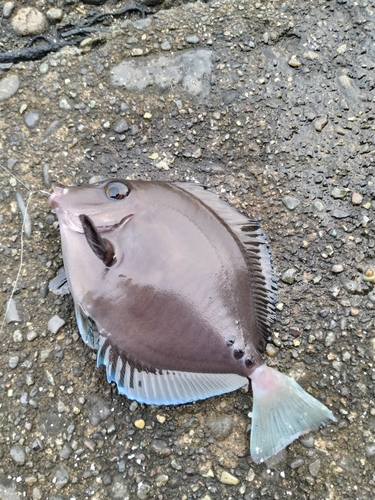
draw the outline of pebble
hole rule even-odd
[[[55,472],[55,476],[53,480],[55,484],[56,489],[60,490],[61,489],[69,482],[70,475],[68,470],[65,466],[60,464],[56,467]]]
[[[226,471],[223,471],[221,474],[219,479],[222,484],[231,485],[238,485],[239,483],[240,482],[238,478]]]
[[[137,427],[139,429],[144,429],[145,425],[145,421],[142,419],[137,419],[136,421],[135,419],[134,426]]]
[[[14,2],[10,1],[6,2],[5,1],[3,8],[3,17],[6,19],[10,17],[13,11],[15,4]]]
[[[318,459],[316,460],[310,464],[309,465],[309,471],[311,475],[311,476],[316,477],[318,474],[320,469],[321,463],[322,462]]]
[[[185,41],[190,44],[195,44],[199,43],[200,39],[197,35],[189,35],[185,37]]]
[[[341,264],[334,264],[331,269],[332,272],[336,274],[340,273],[344,270],[344,266]]]
[[[31,110],[29,112],[24,115],[24,121],[27,127],[30,128],[35,128],[38,123],[40,119],[40,115],[37,111]]]
[[[272,344],[268,343],[266,347],[266,354],[270,357],[274,357],[278,354],[279,350],[277,347]]]
[[[125,119],[124,118],[120,118],[113,126],[114,133],[115,132],[120,134],[129,130],[129,127]]]
[[[13,29],[17,35],[22,36],[33,35],[37,35],[43,33],[48,27],[48,23],[46,18],[44,14],[38,10],[32,7],[25,7],[18,10],[11,20],[11,24]]]
[[[16,368],[19,362],[19,356],[11,356],[9,359],[9,367],[13,369]]]
[[[148,483],[141,481],[137,486],[137,498],[144,500],[147,498],[148,498],[151,487]]]
[[[54,315],[48,322],[47,327],[49,331],[53,334],[55,334],[65,325],[65,321],[57,315]]]
[[[312,205],[315,210],[319,212],[323,212],[325,208],[325,206],[322,201],[317,199],[316,201],[315,199]]]
[[[12,74],[5,77],[0,80],[0,101],[9,99],[12,96],[18,91],[20,82],[18,76],[14,74]]]
[[[162,415],[157,414],[156,417],[157,421],[162,424],[163,423],[165,423],[166,419],[166,417]]]
[[[20,445],[16,444],[11,447],[10,451],[10,455],[13,460],[19,465],[24,465],[26,461],[26,454],[24,448]]]
[[[344,188],[340,188],[336,187],[331,190],[331,196],[335,199],[340,199],[345,198],[349,190],[350,189]]]
[[[134,48],[133,50],[132,48],[131,55],[136,57],[139,56],[143,55],[143,49],[139,48]]]
[[[329,331],[331,332],[328,332],[325,338],[325,342],[324,343],[326,347],[330,347],[335,343],[336,337],[334,333],[335,332]]]
[[[282,203],[290,210],[294,210],[300,203],[300,202],[297,198],[290,196],[286,196],[282,199]]]
[[[151,445],[151,449],[156,453],[161,456],[167,456],[171,455],[171,450],[168,446],[166,442],[158,439],[156,439],[152,441]]]
[[[155,482],[156,486],[160,488],[161,487],[166,485],[169,479],[169,476],[165,474],[161,474],[157,476],[156,475]]]
[[[160,46],[161,50],[165,51],[169,51],[171,48],[170,42],[166,41],[162,43],[161,44]]]
[[[282,274],[281,278],[283,282],[291,285],[292,284],[295,282],[296,273],[297,273],[296,269],[292,268],[291,268],[287,270]]]
[[[301,66],[301,62],[298,60],[296,55],[292,55],[288,62],[289,66],[294,67],[292,68],[297,68]]]
[[[301,437],[300,440],[301,444],[306,448],[313,448],[315,440],[313,435],[312,434],[308,434],[308,435]]]
[[[139,406],[137,401],[133,400],[135,401],[132,401],[129,407],[129,411],[133,413],[137,410],[138,406]]]
[[[207,418],[206,425],[210,430],[211,434],[215,439],[219,440],[223,440],[230,436],[233,430],[233,419],[230,415],[220,414],[212,414]]]
[[[374,456],[375,454],[375,444],[369,444],[371,445],[367,445],[365,449],[366,457],[369,458]]]
[[[299,458],[294,460],[290,463],[290,467],[293,469],[296,469],[300,467],[304,464],[304,460],[301,458]]]
[[[21,318],[19,313],[17,309],[16,301],[12,298],[7,301],[6,306],[6,310],[5,321],[6,323],[17,322],[17,323],[21,321]]]
[[[331,211],[332,218],[333,217],[339,219],[345,218],[350,216],[350,214],[348,211],[339,209],[335,209]]]
[[[363,198],[361,194],[357,192],[353,192],[352,194],[351,201],[353,205],[361,205],[363,200]]]
[[[49,20],[56,23],[60,22],[63,19],[64,15],[64,11],[60,8],[51,8],[47,11],[46,15]]]
[[[326,126],[328,122],[328,118],[326,117],[322,117],[317,119],[314,121],[314,126],[316,130],[316,131],[321,132],[325,126]]]

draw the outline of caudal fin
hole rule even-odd
[[[253,395],[252,425],[250,443],[251,456],[255,462],[259,463],[276,454],[301,435],[335,420],[335,418],[330,410],[300,387],[293,379],[263,364],[255,370],[251,375]]]

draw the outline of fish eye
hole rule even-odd
[[[129,188],[124,183],[117,181],[112,181],[107,184],[104,188],[104,192],[107,197],[108,198],[114,200],[121,200],[125,198],[129,193]]]

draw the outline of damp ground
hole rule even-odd
[[[21,260],[23,264],[14,291],[13,321],[5,325],[1,335],[0,368],[0,498],[41,500],[96,499],[288,499],[369,499],[375,497],[375,345],[373,284],[368,280],[375,265],[374,213],[375,89],[375,11],[371,2],[335,1],[258,3],[225,0],[214,2],[158,6],[158,11],[142,20],[134,13],[130,18],[106,20],[101,32],[82,48],[68,47],[41,60],[11,65],[0,70],[0,163],[33,191],[33,196],[7,172],[0,170],[0,253],[2,314],[14,286]],[[279,284],[278,316],[266,351],[267,363],[295,377],[304,388],[332,409],[338,423],[304,436],[265,464],[255,465],[249,455],[251,392],[240,391],[192,404],[173,407],[144,406],[128,400],[106,381],[104,371],[96,368],[94,355],[78,336],[71,297],[48,293],[48,284],[63,265],[57,220],[42,191],[49,191],[51,183],[82,184],[97,176],[202,182],[238,209],[258,218],[269,240]],[[68,17],[79,21],[80,9],[98,12],[122,7],[118,5],[95,7],[66,3],[61,6]],[[21,239],[22,221],[16,191],[28,206],[30,236]],[[7,34],[9,21],[3,19],[1,40],[22,46],[26,39]]]

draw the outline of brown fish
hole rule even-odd
[[[116,382],[119,392],[142,403],[162,405],[180,404],[221,394],[238,389],[252,379],[253,405],[251,439],[251,455],[256,462],[261,462],[282,449],[303,433],[334,420],[332,412],[307,393],[292,379],[265,365],[260,353],[264,348],[275,313],[277,288],[267,241],[257,222],[239,213],[201,185],[189,183],[133,181],[113,179],[82,187],[55,186],[49,201],[59,219],[65,268],[81,336],[88,345],[97,350],[97,365],[105,365],[108,379]]]

